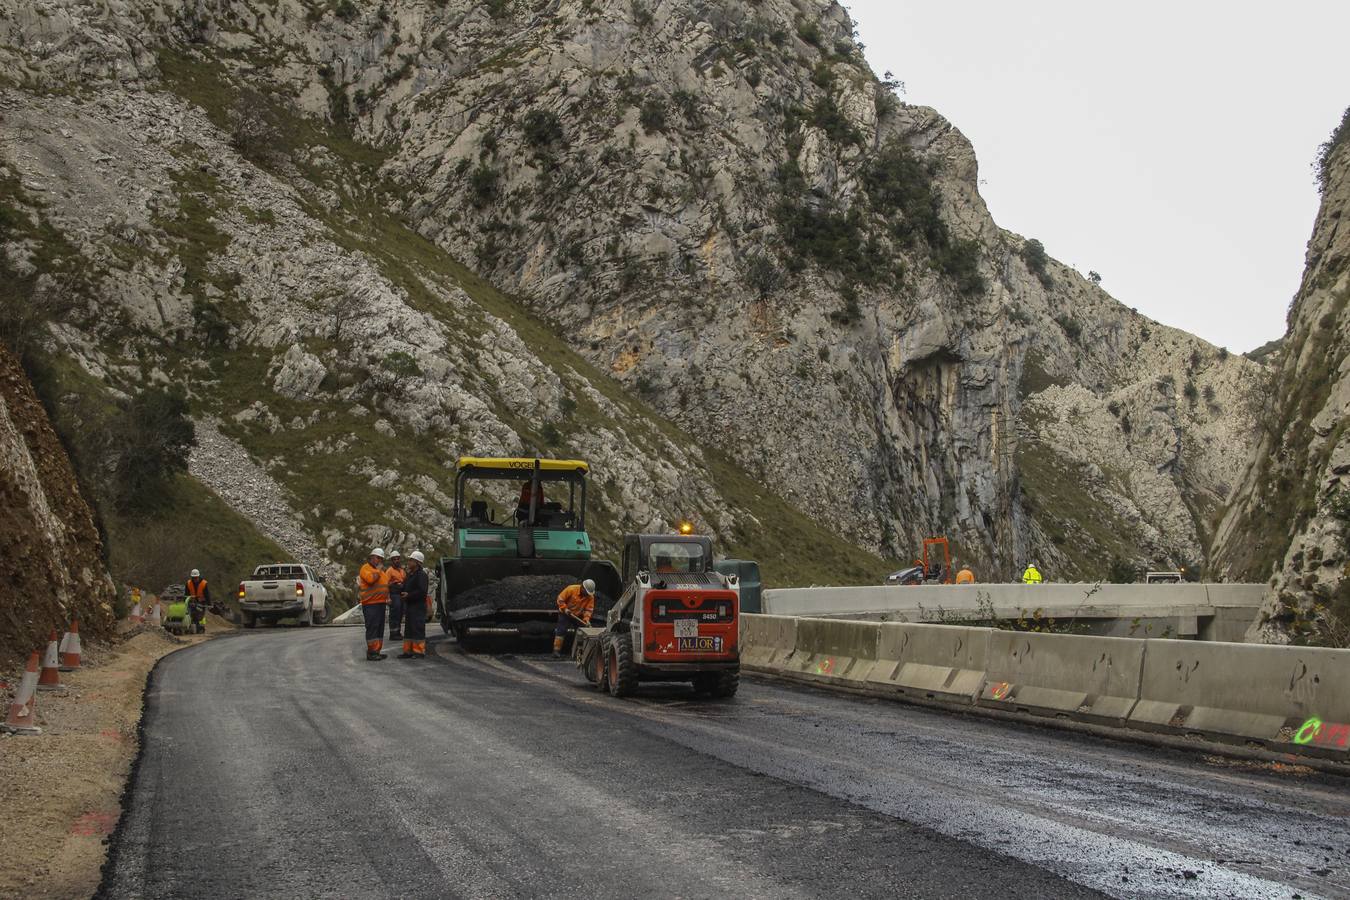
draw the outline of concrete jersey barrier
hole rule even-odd
[[[1041,714],[1058,715],[1115,725],[1123,724],[1137,703],[1140,672],[1148,642],[1137,639],[1026,632],[992,631],[989,637],[988,666],[979,704],[999,708],[1013,708]]]
[[[841,680],[860,682],[865,681],[877,659],[878,623],[821,619],[799,619],[797,627],[795,648],[792,656],[783,663],[785,667],[812,680],[832,681]]]
[[[1169,640],[1148,640],[1140,684],[1140,700],[1128,719],[1131,727],[1276,742],[1285,728],[1298,730],[1314,719],[1321,727],[1312,726],[1306,746],[1342,755],[1350,749],[1350,650],[1264,645],[1203,643]]]
[[[890,688],[903,695],[917,699],[972,704],[983,686],[987,661],[990,629],[959,626],[886,623],[879,625],[878,660],[867,680],[874,687]]]
[[[1239,741],[1258,741],[1275,749],[1350,761],[1350,650],[1004,631],[976,627],[742,615],[744,666],[796,678],[897,695],[917,701],[1018,711],[1122,727]]]
[[[742,664],[753,667],[770,668],[779,664],[793,653],[796,642],[796,630],[799,619],[792,617],[750,614],[742,614],[740,618],[741,626],[740,642]]]

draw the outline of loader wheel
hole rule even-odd
[[[737,693],[739,685],[739,671],[723,671],[716,673],[714,684],[710,692],[711,696],[715,698],[731,698]]]
[[[589,648],[589,657],[586,661],[583,672],[588,682],[593,685],[603,688],[602,682],[604,674],[605,656],[603,646]]]
[[[611,696],[622,697],[632,694],[637,685],[637,672],[632,656],[632,647],[631,638],[626,634],[621,633],[611,636],[608,671],[608,688]]]

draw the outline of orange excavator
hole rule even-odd
[[[929,537],[923,541],[922,559],[916,560],[914,566],[894,572],[886,578],[886,585],[954,584],[954,575],[948,539],[944,537]]]

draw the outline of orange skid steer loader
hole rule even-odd
[[[617,697],[631,694],[640,682],[691,682],[697,694],[722,698],[734,696],[739,686],[739,577],[721,574],[714,569],[711,539],[705,536],[685,535],[626,535],[621,571],[624,591],[609,613],[604,628],[579,628],[573,646],[573,658],[591,683]]]

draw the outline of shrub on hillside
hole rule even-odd
[[[1319,148],[1313,166],[1317,184],[1320,192],[1324,195],[1329,185],[1330,167],[1332,158],[1337,150],[1350,134],[1350,108],[1346,108],[1342,119],[1330,136]]]
[[[165,387],[151,386],[119,406],[106,428],[109,480],[107,489],[114,506],[122,513],[151,511],[164,505],[175,475],[187,471],[190,449],[196,445],[195,427],[190,417],[190,407],[185,390],[178,384]]]
[[[1021,250],[1021,254],[1028,268],[1037,278],[1044,287],[1048,288],[1053,285],[1053,280],[1048,271],[1047,266],[1049,259],[1048,255],[1042,243],[1036,239],[1031,239],[1025,242]]]
[[[649,97],[644,99],[641,105],[639,115],[639,121],[643,128],[645,133],[649,135],[664,130],[666,126],[667,116],[665,105],[659,98]]]
[[[557,146],[565,146],[566,142],[561,124],[556,114],[545,110],[533,110],[526,114],[522,122],[523,136],[527,145],[537,150],[544,150]]]

